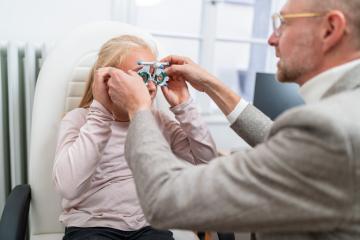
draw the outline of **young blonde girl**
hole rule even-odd
[[[90,73],[85,92],[79,107],[66,114],[61,123],[59,132],[58,143],[53,171],[53,177],[55,185],[62,198],[62,204],[63,210],[60,216],[60,220],[66,227],[64,240],[100,239],[105,240],[115,239],[164,240],[173,240],[171,231],[153,229],[147,222],[138,201],[133,177],[124,157],[124,145],[129,123],[129,119],[126,113],[120,109],[114,109],[106,91],[106,83],[108,76],[101,69],[105,67],[115,67],[125,71],[132,70],[136,72],[139,68],[137,64],[138,60],[151,61],[156,60],[156,50],[139,37],[124,35],[110,40],[104,44]],[[169,87],[163,92],[177,121],[173,120],[159,111],[153,110],[159,126],[174,153],[180,158],[193,164],[205,163],[210,159],[214,158],[216,153],[214,143],[207,128],[201,120],[199,115],[189,94],[185,83],[178,81],[169,82]],[[151,80],[147,86],[152,99],[156,97],[157,87]]]

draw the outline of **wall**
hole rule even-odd
[[[128,19],[126,17],[122,18],[122,14],[126,14],[126,11],[114,11],[113,6],[125,6],[122,2],[123,0],[28,0],[0,0],[0,42],[5,41],[28,42],[39,44],[45,43],[49,45],[53,45],[67,33],[78,26],[86,23],[95,21]],[[218,147],[223,150],[228,151],[239,150],[247,146],[229,127],[224,117],[220,116],[205,116]],[[239,235],[236,239],[240,239]]]
[[[67,33],[78,26],[89,22],[115,19],[119,19],[119,16],[114,16],[114,11],[111,6],[121,7],[126,5],[121,5],[121,0],[115,2],[111,0],[33,0],[29,1],[25,0],[0,0],[0,41],[30,42],[36,44],[47,43],[45,44],[53,45]],[[224,149],[232,149],[244,146],[243,141],[239,140],[237,136],[228,128],[226,121],[219,122],[210,120],[210,127],[219,148]]]
[[[79,25],[92,21],[111,20],[111,0],[33,0],[29,1],[25,0],[0,0],[0,41],[8,40],[13,41],[20,41],[36,43],[53,43],[65,34]]]

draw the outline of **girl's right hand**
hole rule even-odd
[[[109,72],[110,68],[100,68],[95,71],[94,75],[94,79],[92,87],[93,96],[95,100],[102,104],[111,114],[112,110],[112,103],[110,98],[108,94],[108,88],[107,81],[108,81],[110,77],[110,73]]]

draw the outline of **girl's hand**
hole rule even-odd
[[[171,79],[167,82],[167,86],[164,86],[161,88],[164,95],[166,99],[169,103],[171,107],[178,105],[185,102],[189,99],[190,95],[188,89],[188,88],[184,80],[180,79]]]
[[[94,99],[96,100],[110,112],[111,112],[112,107],[112,103],[109,96],[108,91],[107,81],[108,81],[110,77],[109,70],[108,68],[99,68],[94,74],[94,80],[92,86],[92,90]]]

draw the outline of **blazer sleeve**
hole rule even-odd
[[[188,166],[177,159],[171,152],[168,145],[160,132],[150,111],[140,111],[131,122],[125,147],[126,159],[134,175],[136,187],[142,208],[148,221],[155,227],[167,229],[174,228],[225,231],[318,231],[334,229],[352,217],[353,190],[355,192],[349,160],[346,156],[349,140],[334,131],[321,120],[315,127],[312,120],[299,125],[279,125],[265,142],[250,150],[215,159],[206,165]],[[317,115],[310,119],[320,119]],[[324,144],[324,139],[331,141]]]
[[[273,121],[251,104],[249,104],[230,127],[243,139],[251,146],[253,147],[259,143],[263,142],[270,129],[272,125]]]

